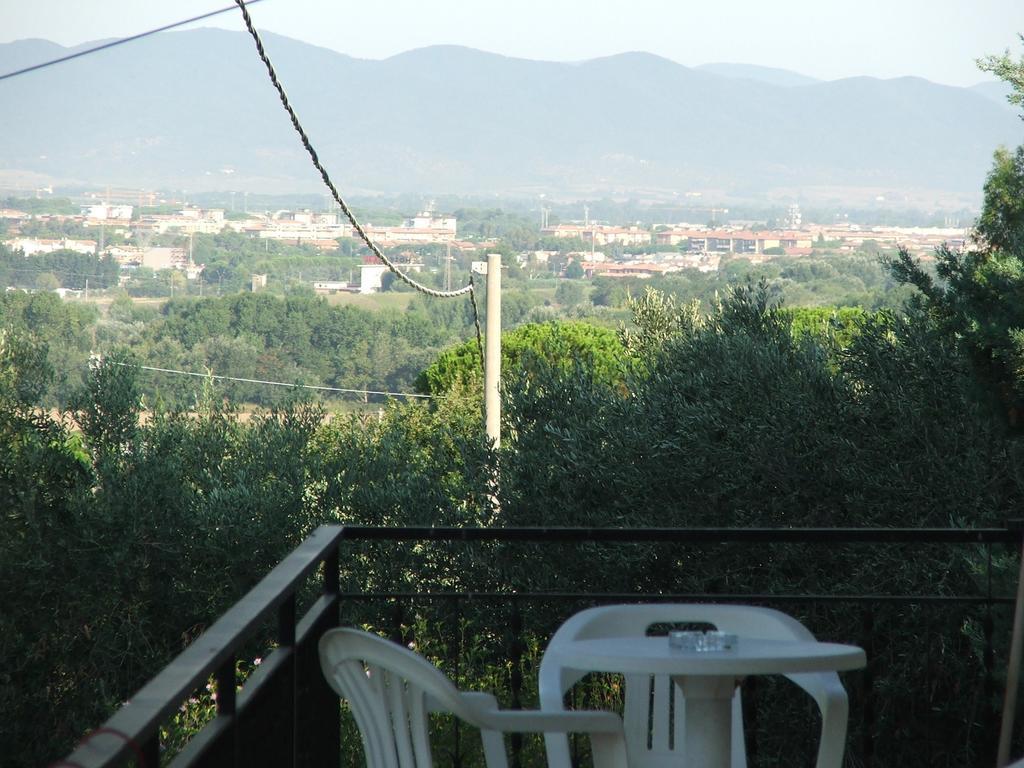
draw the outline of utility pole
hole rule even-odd
[[[446,291],[450,290],[451,278],[451,246],[450,242],[446,242],[446,251],[444,275],[444,283]]]
[[[500,391],[501,357],[501,254],[492,253],[488,255],[487,266],[486,331],[485,394],[485,424],[487,437],[492,440],[495,448],[500,447],[500,430],[501,412]]]
[[[472,264],[473,273],[486,274],[486,322],[484,360],[484,382],[485,430],[487,438],[493,442],[495,448],[500,447],[500,426],[501,414],[500,391],[501,343],[501,254],[490,253],[487,258],[487,262],[477,261]]]
[[[88,276],[86,279],[85,277],[84,296],[84,300],[88,302]]]

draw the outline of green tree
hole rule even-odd
[[[614,331],[580,321],[552,321],[538,324],[527,324],[502,335],[502,364],[503,378],[512,382],[518,377],[529,377],[535,372],[546,367],[553,367],[559,370],[571,370],[577,365],[585,368],[604,381],[622,381],[625,352]],[[476,381],[482,374],[482,364],[478,345],[475,339],[441,353],[433,364],[423,371],[416,381],[417,391],[441,395],[457,384]]]
[[[1011,92],[1007,97],[1008,102],[1024,107],[1024,55],[1018,61],[1014,61],[1008,48],[1002,55],[990,55],[976,60],[978,67],[984,71],[990,72],[1011,86]],[[1022,42],[1024,42],[1024,35],[1018,34]]]
[[[559,281],[555,294],[555,301],[563,307],[569,308],[574,307],[584,301],[586,293],[585,287],[577,281]]]
[[[984,185],[984,199],[982,212],[976,224],[976,236],[987,249],[1008,253],[1024,254],[1024,146],[1020,146],[1013,153],[1001,147],[995,152],[993,167]]]
[[[903,249],[887,264],[895,279],[918,288],[916,304],[946,335],[969,355],[983,392],[1005,416],[1006,423],[1013,429],[1024,430],[1024,196],[1024,149],[1022,145],[1013,154],[1003,148],[996,151],[993,166],[985,182],[983,209],[977,223],[973,247],[960,252],[942,245],[936,252],[936,272],[941,282],[935,280]],[[983,59],[978,64],[1006,80],[1014,90],[1012,101],[1021,105],[1024,94],[1024,59],[1016,64],[1007,55]]]
[[[35,284],[39,290],[48,291],[52,291],[61,287],[61,283],[57,276],[51,272],[43,272],[36,277]]]

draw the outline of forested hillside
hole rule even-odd
[[[692,190],[725,190],[734,197],[758,197],[768,190],[801,189],[820,200],[833,197],[838,187],[860,196],[884,190],[925,200],[975,198],[991,151],[1015,138],[1015,116],[983,94],[908,77],[885,80],[863,77],[790,86],[739,77],[713,69],[693,69],[651,54],[632,52],[575,63],[516,59],[452,45],[421,48],[380,60],[358,59],[268,33],[265,46],[326,165],[368,191],[534,194],[538,190],[577,197],[599,191],[657,192],[666,197]],[[319,187],[246,34],[212,29],[195,29],[156,36],[79,61],[73,69],[43,71],[4,83],[5,105],[32,104],[33,109],[0,111],[0,167],[118,184],[198,190],[271,187],[305,192]],[[53,56],[60,48],[44,40],[0,44],[0,69],[7,71]],[[54,131],[71,114],[76,116],[75,131]],[[94,83],[105,83],[102,104],[94,98]],[[333,84],[344,84],[344,97],[329,96]],[[908,130],[927,116],[928,130]]]
[[[355,390],[410,392],[416,379],[442,350],[476,337],[473,309],[469,299],[442,301],[411,293],[399,282],[388,283],[393,291],[355,305],[312,294],[309,280],[348,276],[348,266],[362,258],[356,249],[323,255],[310,248],[284,247],[263,248],[243,236],[196,236],[195,248],[208,262],[204,285],[167,282],[174,271],[133,277],[130,294],[112,289],[102,295],[105,262],[68,251],[27,259],[0,246],[0,273],[7,267],[10,282],[36,292],[41,274],[80,291],[88,274],[93,297],[100,296],[103,304],[61,300],[52,293],[11,291],[0,297],[0,316],[5,326],[46,343],[57,376],[44,397],[48,406],[67,404],[70,391],[83,380],[88,359],[128,349],[140,365],[194,373]],[[763,279],[772,298],[792,307],[859,307],[866,310],[898,307],[910,293],[883,269],[878,251],[843,255],[822,251],[810,257],[778,257],[759,265],[740,258],[724,261],[719,272],[684,271],[653,279],[601,278],[590,280],[556,277],[560,253],[547,265],[510,263],[502,295],[502,327],[561,319],[581,320],[608,328],[631,323],[627,303],[652,287],[682,302],[697,300],[707,309],[731,287]],[[149,372],[139,382],[147,403],[189,408],[203,384],[194,377]],[[286,396],[281,388],[238,382],[225,385],[224,394],[240,404],[272,405]],[[276,290],[258,293],[240,288],[251,273],[266,270]],[[437,285],[442,275],[436,267],[420,275],[426,283]],[[432,247],[416,256],[436,265]],[[337,393],[335,399],[352,402],[353,394]],[[566,252],[572,244],[558,243]]]

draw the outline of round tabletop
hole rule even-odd
[[[687,651],[670,647],[667,636],[608,638],[577,640],[567,644],[557,651],[561,664],[572,669],[605,672],[663,674],[682,676],[785,674],[859,669],[866,665],[865,653],[861,648],[850,645],[810,641],[771,640],[740,637],[735,648],[727,651]]]

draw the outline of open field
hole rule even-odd
[[[353,306],[361,309],[372,310],[388,309],[403,310],[407,309],[415,294],[414,292],[387,292],[370,294],[340,293],[323,296],[330,306]],[[159,309],[168,301],[168,297],[132,297],[133,304]],[[102,313],[106,313],[114,297],[109,294],[96,294],[89,297],[88,302],[94,304]],[[69,301],[84,301],[81,299],[69,299]]]

